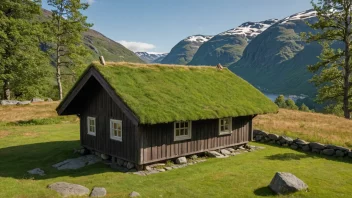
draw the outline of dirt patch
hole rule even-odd
[[[0,139],[7,137],[10,133],[11,132],[5,131],[0,131]]]
[[[37,137],[40,135],[38,133],[32,132],[26,132],[22,134],[24,135],[22,136],[29,137]]]

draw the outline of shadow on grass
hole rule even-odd
[[[9,147],[0,149],[0,177],[11,177],[17,179],[23,179],[27,178],[40,180],[41,179],[55,178],[65,176],[76,177],[97,174],[107,172],[116,172],[107,165],[99,163],[76,170],[58,170],[52,167],[52,165],[70,158],[75,158],[81,156],[73,152],[74,148],[80,147],[80,141],[76,140],[77,141],[60,141],[39,143],[16,146]],[[26,172],[35,168],[40,168],[45,171],[45,176],[30,175]]]
[[[266,187],[262,187],[255,190],[254,193],[255,195],[260,196],[271,196],[275,195],[271,189],[267,186]]]
[[[282,154],[277,154],[269,156],[266,156],[266,159],[273,160],[289,161],[292,160],[298,160],[306,158],[308,158],[312,157],[305,154],[288,153],[284,153]]]

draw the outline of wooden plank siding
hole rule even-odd
[[[179,141],[173,141],[174,137],[174,127],[173,123],[160,124],[154,125],[139,125],[139,131],[142,144],[140,160],[141,164],[146,164],[162,160],[170,159],[178,157],[202,152],[236,145],[246,143],[251,139],[252,128],[251,124],[252,116],[247,116],[245,117],[241,117],[233,118],[232,123],[232,133],[227,135],[219,135],[218,119],[192,121],[192,134],[191,139]]]
[[[139,157],[139,140],[137,132],[138,128],[120,108],[100,84],[93,78],[91,78],[89,83],[82,89],[90,89],[88,90],[82,90],[82,93],[91,93],[83,100],[85,104],[80,115],[80,131],[81,143],[84,147],[128,161],[135,163],[138,163]],[[110,119],[122,120],[122,142],[110,139]],[[87,116],[94,117],[96,118],[96,136],[94,136],[87,134]],[[84,96],[77,96],[81,98]]]

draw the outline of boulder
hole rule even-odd
[[[335,156],[340,157],[344,157],[345,156],[345,152],[344,152],[340,150],[336,150],[335,155]]]
[[[280,136],[280,141],[282,144],[287,143],[292,143],[293,141],[293,139],[289,137],[285,136]]]
[[[161,172],[165,172],[166,170],[162,168],[161,169],[157,169],[157,171]]]
[[[20,101],[14,100],[1,100],[0,103],[2,105],[15,105]]]
[[[140,197],[141,195],[137,192],[134,191],[130,193],[129,196],[130,197]]]
[[[103,160],[107,160],[111,157],[110,156],[105,154],[101,154],[100,156]]]
[[[318,154],[322,152],[322,150],[316,149],[312,149],[313,154],[314,153],[318,153]]]
[[[268,134],[268,137],[272,140],[278,140],[279,139],[279,135],[275,134]]]
[[[313,149],[322,150],[326,148],[324,144],[319,143],[315,142],[311,142],[310,144],[309,142],[309,146]]]
[[[307,145],[310,143],[303,140],[298,138],[299,139],[295,139],[293,142],[298,145],[301,146]]]
[[[18,101],[16,105],[27,105],[31,103],[31,101]]]
[[[29,174],[36,175],[44,176],[45,174],[45,172],[39,168],[37,168],[27,171]]]
[[[215,151],[208,151],[207,154],[209,157],[212,157],[221,158],[225,156]]]
[[[335,153],[334,149],[324,149],[322,153],[325,155],[331,156],[335,154]]]
[[[38,98],[32,98],[31,102],[33,103],[38,102],[44,102],[44,99]]]
[[[255,136],[259,135],[263,136],[267,136],[269,134],[264,131],[258,130],[253,130],[253,135]]]
[[[126,166],[128,169],[131,169],[135,167],[134,163],[128,162]]]
[[[116,160],[116,164],[119,166],[123,166],[124,162],[124,160],[117,158]]]
[[[77,184],[73,184],[65,182],[55,182],[57,183],[50,184],[48,187],[49,189],[57,191],[60,195],[64,197],[75,196],[84,196],[89,194],[90,190],[87,188],[83,186]]]
[[[178,158],[177,158],[175,162],[177,163],[175,164],[186,164],[187,162],[187,161],[186,157],[180,157]]]
[[[351,150],[349,149],[344,147],[332,145],[327,145],[326,147],[329,149],[342,150],[340,151],[348,152]]]
[[[170,171],[168,170],[172,170],[172,167],[165,167],[165,170]]]
[[[193,155],[189,158],[193,160],[194,160],[198,158],[198,156],[197,155]]]
[[[94,164],[101,161],[101,158],[94,155],[87,155],[76,158],[66,160],[53,165],[53,167],[58,169],[59,170],[75,170],[84,167],[88,165]]]
[[[105,188],[101,187],[94,187],[90,195],[90,197],[102,197],[106,196],[107,192]]]
[[[154,170],[149,166],[145,166],[145,170],[148,171]]]
[[[227,148],[225,149],[231,152],[234,152],[236,150],[232,148]]]
[[[290,173],[281,172],[277,172],[271,182],[269,186],[275,193],[280,194],[287,194],[292,193],[303,190],[307,189],[308,187],[305,183],[294,175]]]
[[[262,136],[260,135],[256,135],[254,138],[255,141],[261,141],[262,140]]]
[[[299,149],[298,148],[298,145],[294,144],[293,144],[289,147],[295,150]]]
[[[310,151],[310,149],[309,145],[303,145],[302,148],[303,151]]]
[[[352,158],[352,152],[351,150],[348,154],[348,156]]]
[[[221,154],[225,155],[229,155],[232,153],[226,149],[221,149],[220,152]]]

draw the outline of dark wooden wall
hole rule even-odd
[[[138,163],[139,157],[139,143],[137,135],[138,126],[132,123],[132,122],[121,110],[112,99],[109,95],[95,79],[91,78],[84,87],[76,98],[80,102],[83,107],[81,111],[80,120],[80,127],[81,145],[93,150],[116,157],[136,163]],[[122,142],[110,139],[110,119],[122,120]],[[87,116],[96,117],[96,136],[94,136],[87,134]]]
[[[192,154],[231,146],[246,143],[251,140],[252,135],[251,116],[247,116],[245,117],[241,117],[233,118],[232,125],[233,133],[228,135],[219,135],[218,119],[194,121],[192,123],[192,138],[188,140],[174,141],[174,132],[173,123],[160,124],[156,125],[139,125],[139,132],[141,136],[141,163],[145,164],[153,162]]]

